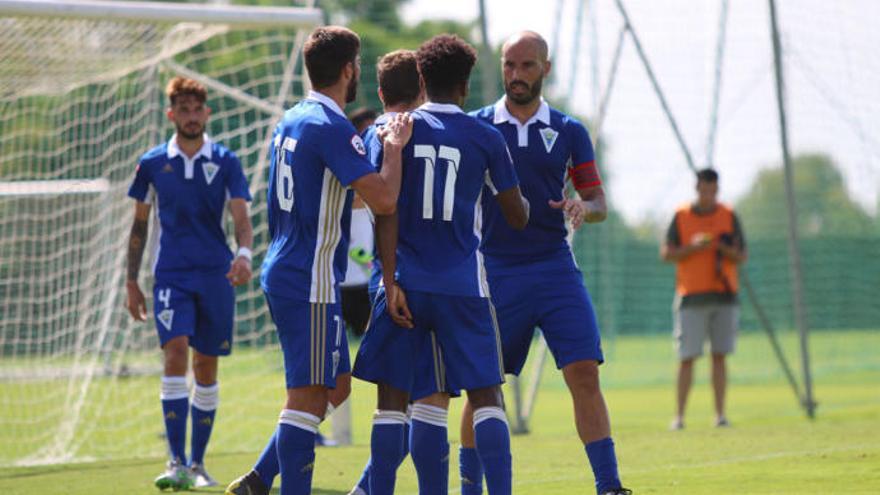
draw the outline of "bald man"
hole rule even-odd
[[[481,247],[500,329],[506,373],[519,374],[526,360],[536,327],[540,328],[572,395],[576,427],[595,476],[597,492],[604,495],[618,495],[632,493],[621,487],[607,409],[599,385],[599,365],[604,361],[595,313],[567,240],[566,219],[576,229],[587,223],[601,222],[606,218],[607,208],[590,138],[584,125],[574,118],[550,107],[542,98],[542,85],[551,68],[546,41],[538,34],[527,30],[512,37],[502,47],[502,67],[505,95],[494,104],[471,113],[500,131],[507,142],[524,195],[532,205],[529,225],[523,230],[514,230],[507,225],[500,210],[488,193],[483,196],[484,228]],[[466,403],[462,417],[460,465],[463,495],[480,494],[482,490],[480,459],[476,454],[471,405]],[[568,198],[564,194],[566,173],[570,178],[578,197]]]

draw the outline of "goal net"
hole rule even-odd
[[[304,92],[301,46],[310,28],[321,22],[321,11],[308,7],[266,8],[118,2],[5,1],[0,1],[0,185],[0,419],[0,465],[60,462],[121,456],[161,456],[164,448],[157,379],[162,367],[153,322],[134,324],[123,306],[126,246],[134,206],[125,195],[140,154],[169,138],[173,130],[165,118],[164,84],[176,74],[194,78],[207,85],[212,115],[208,132],[239,155],[251,185],[258,265],[266,240],[265,199],[266,146],[277,118]],[[274,333],[256,281],[238,291],[234,371],[221,370],[222,398],[262,402],[277,411],[283,388],[280,370],[280,353],[265,350],[274,345]],[[245,409],[222,411],[217,418],[228,427],[216,431],[212,450],[256,450],[274,425],[265,413],[259,427],[252,426]],[[146,290],[153,283],[144,267],[141,282]]]

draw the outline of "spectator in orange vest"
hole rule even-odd
[[[729,426],[725,413],[726,371],[726,356],[734,351],[738,327],[738,277],[737,268],[747,257],[745,239],[738,219],[732,208],[717,201],[718,187],[718,173],[712,169],[704,169],[697,172],[697,200],[678,209],[667,231],[666,242],[662,245],[660,253],[662,260],[676,263],[676,291],[673,308],[675,345],[680,363],[677,379],[677,411],[670,429],[679,430],[684,428],[685,407],[692,382],[694,360],[702,355],[705,339],[709,339],[712,358],[712,381],[714,393],[715,427]]]

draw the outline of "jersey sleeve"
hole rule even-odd
[[[230,166],[230,170],[227,176],[227,182],[226,186],[229,198],[239,198],[250,202],[252,199],[249,189],[247,180],[243,172],[241,164],[237,156],[230,152],[230,157],[229,162]]]
[[[496,129],[491,129],[493,132],[488,135],[489,141],[489,164],[487,172],[486,183],[493,194],[507,190],[519,185],[519,181],[513,163],[512,158],[502,135]]]
[[[128,190],[128,196],[140,202],[146,203],[150,203],[149,190],[151,182],[150,174],[142,159],[138,164],[135,171],[135,176]]]
[[[367,151],[362,138],[357,133],[352,126],[346,126],[339,124],[334,124],[319,148],[319,152],[328,167],[343,186],[347,186],[362,176],[377,171],[367,157]]]
[[[591,139],[587,130],[579,121],[571,120],[567,126],[569,135],[571,150],[571,165],[569,169],[569,174],[575,189],[583,189],[598,186],[602,184],[598,169],[595,162],[595,155]]]

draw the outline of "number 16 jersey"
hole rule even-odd
[[[412,138],[403,151],[403,178],[398,204],[399,228],[398,253],[398,281],[404,289],[447,295],[489,297],[482,257],[479,249],[482,226],[481,198],[486,185],[487,193],[496,194],[518,185],[517,177],[502,135],[494,128],[464,113],[455,105],[428,102],[416,111]]]

